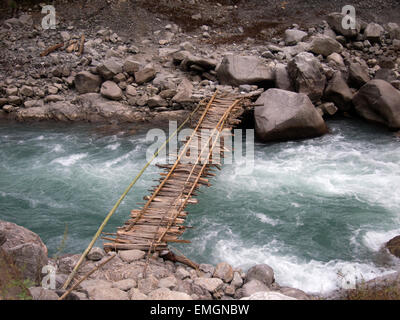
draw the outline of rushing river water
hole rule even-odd
[[[174,247],[199,263],[215,263],[226,261],[237,267],[247,268],[257,263],[267,263],[274,269],[278,283],[299,288],[309,292],[327,292],[338,287],[341,278],[337,273],[352,273],[359,278],[368,279],[398,269],[399,261],[390,257],[380,249],[385,242],[400,233],[400,141],[385,130],[353,120],[333,120],[328,123],[333,133],[323,137],[309,140],[255,146],[255,167],[251,172],[241,164],[225,165],[212,182],[213,186],[209,188],[202,187],[198,205],[190,205],[187,224],[195,227],[186,232],[183,237],[193,243]],[[49,255],[64,253],[80,253],[85,249],[103,219],[120,195],[145,163],[146,148],[153,142],[146,141],[146,131],[130,135],[113,133],[105,134],[93,126],[83,125],[22,125],[1,123],[0,131],[0,218],[26,227],[39,234],[49,249]],[[114,232],[127,218],[131,209],[135,207],[155,184],[157,167],[151,165],[118,210],[106,228],[105,232]],[[68,236],[62,247],[65,230]]]

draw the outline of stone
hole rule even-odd
[[[8,99],[8,103],[14,105],[20,105],[22,103],[22,99],[18,96],[9,96]]]
[[[128,263],[130,263],[134,261],[140,260],[144,258],[146,254],[146,252],[139,250],[134,249],[132,250],[120,250],[119,253],[120,258],[124,261]]]
[[[123,66],[123,70],[127,73],[131,75],[133,75],[140,70],[141,66],[140,62],[137,61],[131,57],[128,57],[124,62]]]
[[[346,37],[347,38],[356,38],[359,33],[360,33],[361,27],[360,23],[359,22],[357,18],[356,20],[356,24],[354,29],[350,28],[347,29],[343,28],[342,23],[345,19],[345,15],[341,13],[336,12],[329,14],[327,17],[327,22],[332,29],[337,33]]]
[[[161,288],[167,288],[172,290],[176,288],[177,286],[177,279],[173,276],[168,276],[170,277],[163,278],[159,280],[158,287]]]
[[[6,95],[9,96],[17,96],[19,91],[20,90],[16,87],[10,87],[6,89]]]
[[[65,31],[61,31],[60,34],[60,36],[63,42],[65,42],[69,41],[71,37],[69,33],[70,32]]]
[[[276,80],[275,80],[277,88],[290,91],[294,91],[289,74],[287,70],[287,66],[285,64],[279,63],[277,64],[276,65]]]
[[[305,32],[300,30],[294,29],[287,29],[285,32],[285,44],[288,45],[294,45],[302,41],[306,38],[308,34]]]
[[[239,299],[241,300],[298,300],[298,299],[288,296],[278,292],[258,292],[256,293],[255,293],[250,296]]]
[[[320,136],[327,133],[327,128],[325,123],[320,114],[319,114],[310,100],[305,94],[301,94],[278,89],[269,89],[260,96],[256,102],[257,105],[254,112],[256,136],[264,142],[273,141],[284,141],[288,140],[310,138]]]
[[[99,89],[102,81],[100,77],[101,76],[95,75],[87,71],[82,71],[77,74],[74,81],[77,91],[81,94],[87,93],[98,92]]]
[[[135,288],[132,288],[129,292],[130,301],[131,300],[147,300],[147,296],[145,294],[141,293],[139,289]]]
[[[397,78],[395,71],[391,69],[387,68],[380,68],[375,74],[374,80],[375,79],[379,79],[384,80],[390,83],[391,82],[396,80]]]
[[[187,294],[182,292],[172,291],[170,289],[166,288],[160,288],[155,290],[148,294],[148,298],[151,300],[194,300]]]
[[[3,106],[2,109],[4,111],[7,113],[11,113],[17,111],[18,109],[18,108],[12,105],[7,105],[7,104]]]
[[[390,38],[393,40],[398,39],[396,40],[400,40],[400,26],[396,23],[388,23],[387,25],[387,29],[389,33]]]
[[[135,280],[133,279],[124,279],[113,283],[112,286],[113,288],[117,288],[123,291],[127,291],[135,287],[136,287],[137,284]]]
[[[215,292],[223,286],[223,282],[221,279],[215,278],[205,278],[202,277],[194,279],[194,284],[195,284],[206,290],[211,293],[213,293]]]
[[[275,280],[274,277],[274,272],[272,268],[266,264],[260,264],[252,267],[247,271],[246,277],[245,281],[246,283],[252,280],[256,280],[260,281],[267,286],[270,287]]]
[[[29,97],[33,96],[33,92],[32,87],[24,85],[24,86],[21,87],[19,91],[21,95]]]
[[[225,262],[220,262],[222,263],[217,264],[213,276],[214,278],[218,278],[222,280],[227,283],[231,282],[233,278],[233,269],[229,264]]]
[[[345,111],[349,111],[352,106],[352,102],[353,94],[351,90],[344,79],[341,72],[337,71],[334,75],[328,84],[325,90],[324,97],[325,101],[333,102],[340,110]]]
[[[312,52],[317,55],[321,54],[326,57],[333,53],[341,53],[343,49],[343,46],[337,41],[327,36],[319,35],[321,36],[314,37],[311,43],[310,50]]]
[[[112,287],[112,283],[108,281],[104,280],[96,279],[92,279],[90,280],[84,280],[84,281],[80,283],[79,288],[80,286],[80,291],[83,291],[90,295],[93,289],[98,288],[110,288]]]
[[[372,22],[368,24],[364,32],[365,38],[371,42],[372,43],[376,42],[380,42],[380,38],[381,38],[384,32],[384,28],[380,25]]]
[[[181,103],[192,102],[191,98],[193,89],[193,84],[186,78],[184,78],[178,86],[176,91],[178,92],[175,95],[172,99],[173,102]]]
[[[227,85],[238,86],[244,84],[252,84],[257,85],[260,87],[269,87],[273,86],[275,78],[275,68],[271,65],[265,65],[263,61],[257,57],[251,56],[227,55],[223,59],[216,71],[219,82],[223,85]]]
[[[147,102],[147,103],[150,108],[163,107],[164,107],[168,106],[168,102],[161,97],[162,96],[156,95],[151,97],[150,97]]]
[[[393,238],[386,243],[386,247],[392,255],[396,256],[396,257],[400,258],[400,236],[397,236]]]
[[[105,253],[103,249],[98,247],[93,247],[90,251],[87,256],[87,259],[93,261],[98,261],[102,259],[105,255]]]
[[[370,77],[368,73],[367,68],[366,66],[363,66],[359,63],[350,63],[349,68],[349,85],[353,87],[358,89],[370,80]]]
[[[24,103],[24,107],[26,108],[39,107],[43,106],[43,100],[26,100]]]
[[[318,59],[313,56],[313,54],[306,52],[304,52],[299,54],[288,63],[288,72],[294,84],[294,86],[297,92],[307,94],[311,100],[314,102],[318,101],[321,97],[325,88],[326,78],[323,72],[322,67]]]
[[[243,297],[248,297],[258,292],[267,292],[271,290],[262,282],[258,280],[254,279],[245,283],[242,287],[243,288],[238,289],[235,294],[235,298],[239,299]]]
[[[182,266],[178,266],[176,270],[175,274],[178,279],[183,280],[190,277],[190,273],[183,267]]]
[[[105,80],[109,80],[113,78],[116,74],[123,72],[123,64],[118,60],[114,58],[110,58],[103,63],[97,66],[96,70]]]
[[[30,288],[29,289],[30,293],[32,296],[32,300],[58,300],[59,297],[56,292],[42,287],[32,287]]]
[[[212,274],[214,273],[215,269],[215,267],[213,265],[209,264],[200,264],[199,266],[199,270],[204,273],[207,274],[213,275]]]
[[[243,281],[242,277],[241,277],[239,272],[234,272],[233,278],[231,282],[231,286],[232,285],[236,288],[238,288],[242,286],[243,285]]]
[[[279,292],[286,296],[287,296],[300,300],[308,300],[310,299],[308,295],[303,291],[298,289],[287,287],[284,287],[280,288]]]
[[[18,20],[24,25],[28,26],[32,26],[33,24],[33,20],[31,15],[29,14],[24,14],[20,16]]]
[[[149,276],[148,278],[142,279],[138,281],[138,288],[142,293],[147,295],[154,290],[158,288],[158,285],[159,281],[153,276]]]
[[[138,84],[142,84],[150,81],[154,79],[156,75],[156,72],[154,68],[152,67],[146,67],[134,73],[136,83]]]
[[[333,116],[338,110],[334,103],[330,102],[326,102],[318,106],[318,110],[319,108],[322,112],[322,116]]]
[[[103,97],[113,100],[121,100],[122,98],[122,91],[116,83],[112,81],[107,81],[102,84],[100,92]]]
[[[19,268],[24,279],[29,279],[37,284],[41,279],[42,273],[42,268],[48,263],[47,248],[38,235],[25,228],[12,223],[0,220],[0,232],[6,240],[1,247],[13,260],[17,267]]]
[[[190,70],[191,66],[196,66],[200,68],[204,71],[213,70],[215,69],[217,65],[217,61],[213,59],[203,57],[199,57],[192,54],[188,52],[186,52],[183,57],[184,57],[180,64],[181,68],[185,70]]]
[[[353,103],[358,114],[362,117],[369,121],[380,123],[387,126],[391,130],[400,130],[400,91],[396,89],[389,83],[383,80],[375,79],[365,84],[355,95],[353,99]]]
[[[64,100],[64,96],[60,95],[52,94],[50,95],[49,95],[44,98],[44,102],[46,103],[62,101]]]
[[[335,52],[334,52],[327,57],[327,62],[332,62],[336,65],[340,67],[345,67],[344,61],[341,55]]]
[[[91,300],[130,300],[129,297],[128,293],[117,288],[111,288],[97,287],[90,291],[89,298]]]

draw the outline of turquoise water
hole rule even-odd
[[[368,279],[399,268],[399,261],[390,257],[380,249],[385,242],[400,232],[400,141],[391,133],[371,125],[345,119],[329,121],[332,133],[316,139],[264,145],[255,143],[255,168],[251,170],[240,163],[225,166],[212,181],[213,187],[201,189],[198,205],[190,205],[187,224],[195,227],[186,232],[183,238],[191,240],[192,244],[174,245],[178,250],[197,262],[214,263],[224,261],[245,269],[257,263],[267,263],[275,270],[277,281],[282,285],[294,286],[309,292],[327,292],[341,285],[337,272],[353,272],[355,276]],[[77,253],[84,250],[103,219],[120,195],[145,163],[146,148],[153,142],[146,141],[146,130],[140,130],[132,135],[117,131],[107,132],[90,125],[48,125],[38,124],[22,125],[0,123],[0,218],[26,227],[39,234],[48,247],[50,256],[58,253],[67,226],[67,239],[61,253]],[[126,220],[130,212],[155,183],[157,167],[151,166],[123,203],[106,228],[105,232],[112,232]]]

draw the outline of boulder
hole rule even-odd
[[[135,76],[135,80],[137,84],[142,84],[150,81],[155,78],[156,74],[156,72],[154,68],[149,66],[146,67],[134,73]]]
[[[166,288],[160,288],[153,291],[148,294],[148,298],[151,300],[194,300],[187,294],[182,292],[172,291],[170,289]]]
[[[193,54],[188,53],[186,54],[185,54],[184,58],[181,62],[180,66],[185,70],[190,70],[191,66],[195,65],[195,66],[199,67],[205,71],[211,70],[215,69],[217,65],[217,61],[213,59],[202,57],[198,57],[193,55]]]
[[[254,279],[245,283],[242,287],[243,288],[238,289],[235,294],[235,298],[239,299],[243,297],[248,297],[258,292],[266,292],[270,291],[269,287],[266,285],[261,281]]]
[[[353,87],[358,89],[370,80],[370,77],[368,73],[367,67],[362,65],[359,63],[350,63],[349,68],[349,85]]]
[[[388,82],[396,81],[397,80],[397,76],[395,71],[391,69],[387,68],[380,68],[375,74],[374,80],[375,79],[379,79],[384,80]]]
[[[325,88],[326,78],[323,72],[322,67],[319,61],[313,54],[306,52],[300,53],[288,63],[288,71],[297,92],[307,94],[312,101],[314,102],[318,101],[321,97]]]
[[[380,42],[380,38],[381,38],[384,32],[384,28],[380,25],[372,22],[368,24],[364,32],[365,38],[371,42],[371,43],[376,42]]]
[[[103,249],[98,247],[93,247],[90,251],[87,256],[87,259],[93,261],[98,261],[102,259],[105,255],[105,253]]]
[[[285,32],[285,36],[284,40],[286,45],[294,45],[298,43],[299,42],[303,41],[303,39],[307,37],[308,34],[305,32],[300,30],[294,29],[287,29]]]
[[[249,269],[246,275],[246,280],[245,278],[246,283],[252,280],[256,280],[260,281],[267,286],[270,287],[275,280],[274,277],[274,272],[272,268],[266,264],[260,264],[254,266]]]
[[[337,33],[346,37],[347,38],[356,38],[359,33],[361,29],[361,25],[358,20],[357,18],[356,21],[356,25],[355,29],[351,29],[351,28],[347,29],[343,28],[342,22],[345,21],[345,15],[341,13],[335,12],[330,14],[329,14],[327,18],[327,22],[332,29]]]
[[[344,61],[341,55],[335,52],[331,54],[327,57],[327,62],[331,62],[335,65],[339,67],[345,67]]]
[[[255,107],[254,118],[255,116],[255,128],[257,137],[265,142],[272,141],[282,141],[296,139],[310,138],[320,136],[328,132],[324,121],[310,100],[305,94],[301,94],[278,89],[269,89],[260,96],[256,102],[257,105],[263,105]]]
[[[278,292],[257,292],[248,297],[242,298],[239,300],[298,300],[298,299],[288,296]]]
[[[325,90],[324,99],[327,101],[333,102],[340,110],[345,111],[349,111],[352,106],[351,102],[353,97],[353,93],[342,76],[341,72],[337,71],[334,75],[328,84]]]
[[[281,287],[283,288],[280,288],[279,292],[287,296],[292,297],[299,300],[308,300],[310,299],[308,295],[303,291],[295,288],[285,287]]]
[[[47,248],[38,235],[25,228],[12,223],[0,220],[0,232],[3,236],[3,243],[1,247],[5,252],[8,255],[12,258],[15,264],[20,270],[24,279],[29,279],[36,283],[40,282],[42,275],[42,269],[48,262],[47,254],[48,254]]]
[[[225,262],[222,262],[218,264],[217,265],[214,272],[213,277],[216,278],[222,279],[224,282],[228,283],[232,281],[233,277],[233,269],[229,264]]]
[[[122,98],[122,91],[121,89],[115,82],[111,81],[107,81],[102,84],[100,92],[102,93],[100,94],[106,98],[113,100],[121,100]]]
[[[400,130],[400,91],[396,89],[389,83],[383,80],[376,79],[378,80],[371,80],[360,89],[355,95],[353,99],[353,103],[358,114],[362,117],[369,121],[384,124],[392,130]]]
[[[114,76],[123,71],[123,64],[118,60],[114,58],[110,58],[103,63],[97,66],[97,71],[105,80],[109,80],[113,78]]]
[[[134,59],[130,57],[125,60],[123,66],[123,70],[127,73],[131,75],[134,75],[135,72],[138,72],[141,66],[141,64],[137,61]]]
[[[396,23],[388,23],[387,25],[387,29],[389,33],[391,39],[393,40],[398,39],[396,40],[400,40],[400,26]]]
[[[279,63],[277,64],[276,65],[276,80],[275,80],[277,88],[290,91],[294,91],[289,74],[287,70],[287,66],[285,64]]]
[[[175,96],[172,99],[173,102],[181,103],[190,102],[192,101],[191,96],[192,96],[193,86],[191,82],[188,79],[184,78],[177,88],[177,92]]]
[[[334,39],[330,38],[329,36],[319,35],[312,40],[310,48],[310,51],[318,55],[320,54],[326,57],[332,54],[333,53],[341,53],[343,49],[343,47],[339,42]]]
[[[397,236],[395,237],[386,243],[386,246],[390,253],[399,258],[400,258],[400,236]]]
[[[253,56],[226,55],[223,59],[220,65],[217,69],[217,78],[222,85],[229,85],[238,86],[244,84],[252,84],[257,85],[260,87],[271,87],[275,79],[275,68],[264,64],[263,60]]]
[[[74,81],[76,89],[80,94],[97,92],[98,91],[102,81],[100,76],[96,75],[93,74],[87,71],[82,71],[77,74]]]
[[[117,288],[116,288],[97,287],[90,291],[89,298],[91,300],[130,300],[129,297],[128,293]]]
[[[199,277],[201,278],[197,278],[194,280],[194,284],[195,284],[206,290],[211,293],[213,293],[215,292],[223,286],[223,282],[221,279],[215,278],[207,278]]]

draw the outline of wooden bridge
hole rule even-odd
[[[138,249],[150,252],[157,251],[168,251],[167,243],[174,242],[187,243],[191,241],[179,239],[186,229],[184,223],[188,213],[184,208],[189,204],[197,203],[197,199],[193,198],[197,189],[202,185],[210,186],[209,178],[216,175],[212,171],[221,167],[218,158],[222,158],[225,149],[222,137],[227,135],[232,136],[231,129],[240,122],[239,118],[243,113],[249,101],[244,96],[235,96],[221,95],[216,92],[208,101],[199,106],[198,112],[195,116],[196,123],[190,136],[186,137],[186,141],[178,154],[171,154],[169,158],[174,160],[172,164],[157,165],[165,170],[160,173],[159,185],[151,190],[151,195],[143,198],[147,200],[141,208],[132,210],[130,217],[122,227],[118,228],[117,232],[102,237],[110,242],[104,243],[105,251],[116,250]]]

